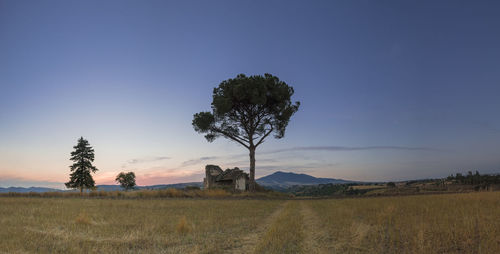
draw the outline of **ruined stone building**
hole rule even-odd
[[[205,169],[206,173],[206,177],[204,179],[204,189],[217,188],[228,188],[234,191],[243,191],[248,190],[248,186],[249,178],[248,174],[236,167],[233,169],[226,169],[224,172],[218,165],[206,165]]]

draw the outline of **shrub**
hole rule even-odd
[[[179,234],[184,235],[190,232],[191,232],[192,228],[189,224],[187,220],[186,216],[182,216],[178,223],[176,227],[176,232]]]
[[[232,194],[223,189],[208,189],[206,190],[202,190],[204,191],[200,192],[200,197],[207,197],[211,198],[222,197],[226,197],[231,195]]]
[[[199,190],[200,190],[200,187],[196,186],[187,186],[184,188],[186,191]]]
[[[86,212],[82,212],[75,218],[75,222],[76,224],[85,225],[90,225],[91,223],[91,221],[89,217]]]

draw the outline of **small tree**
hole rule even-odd
[[[119,174],[118,174],[115,180],[120,184],[122,188],[124,188],[127,192],[129,189],[133,189],[136,185],[134,172],[130,172],[126,173],[122,172]]]
[[[80,189],[80,193],[82,193],[84,189],[91,189],[95,188],[95,183],[90,172],[95,173],[98,169],[91,164],[94,160],[94,149],[90,146],[88,141],[81,137],[78,141],[77,145],[72,148],[76,149],[72,152],[70,160],[76,162],[70,166],[71,171],[70,178],[69,182],[65,183],[67,188]]]
[[[250,180],[249,187],[250,191],[255,191],[255,151],[258,146],[264,142],[265,138],[274,132],[274,137],[279,139],[284,137],[286,128],[292,115],[298,110],[300,103],[298,102],[292,103],[291,98],[294,92],[293,88],[277,78],[270,74],[250,76],[248,77],[243,74],[239,74],[236,78],[223,81],[213,91],[212,112],[201,112],[194,115],[193,124],[195,131],[206,134],[205,138],[210,142],[221,136],[238,143],[242,145],[249,150],[250,164]]]

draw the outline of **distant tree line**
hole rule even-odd
[[[308,185],[299,185],[290,187],[287,192],[294,194],[296,196],[330,196],[341,195],[339,196],[348,195],[362,195],[369,191],[374,189],[354,189],[350,187],[358,184],[353,183],[347,184],[338,184],[328,183],[330,184]]]
[[[464,175],[460,173],[456,173],[454,176],[453,174],[447,177],[446,180],[451,181],[453,181],[459,184],[472,185],[482,185],[487,186],[493,184],[500,184],[500,174],[492,175],[486,174],[482,174],[482,175],[477,171],[474,172],[476,173],[472,173],[472,171],[467,171],[469,172],[465,175]]]

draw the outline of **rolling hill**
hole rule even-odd
[[[21,187],[12,187],[4,188],[0,187],[0,193],[5,193],[14,192],[19,193],[38,192],[60,192],[63,190],[50,188],[40,187],[31,187],[27,188]]]
[[[145,186],[137,186],[136,189],[145,190],[145,189],[154,190],[158,189],[175,188],[179,189],[184,188],[188,186],[193,186],[202,187],[204,183],[200,182],[190,182],[186,183],[168,184],[157,185]],[[103,191],[115,191],[124,190],[118,185],[98,185],[96,190]]]
[[[351,181],[347,180],[330,178],[320,178],[314,177],[310,175],[304,174],[299,174],[287,172],[278,171],[270,175],[262,177],[256,180],[259,185],[269,188],[279,190],[283,190],[293,186],[300,185],[305,185],[332,184],[338,184],[355,183],[355,181]]]
[[[340,179],[328,178],[319,178],[309,175],[278,171],[274,173],[260,178],[256,180],[259,185],[271,189],[284,191],[293,186],[308,185],[331,184],[337,184],[356,183],[356,181],[352,181]],[[19,187],[0,188],[0,193],[16,192],[20,193],[31,192],[48,192],[71,191],[76,191],[74,190],[64,190],[40,187],[31,187],[27,188]],[[184,188],[188,186],[192,186],[203,187],[203,182],[189,182],[187,183],[168,184],[145,186],[137,186],[137,189],[154,189],[179,188]],[[96,190],[103,191],[118,191],[123,189],[118,185],[98,185]]]
[[[39,187],[31,187],[27,188],[23,187],[12,187],[4,188],[0,187],[0,193],[5,193],[14,192],[18,193],[39,192],[66,192],[79,191],[77,190],[64,190],[51,188]],[[137,186],[136,189],[156,189],[177,188],[184,188],[188,186],[193,186],[202,187],[203,184],[200,182],[190,182],[186,183],[168,184],[161,185],[141,186]],[[116,191],[123,190],[119,185],[97,185],[97,191]]]

